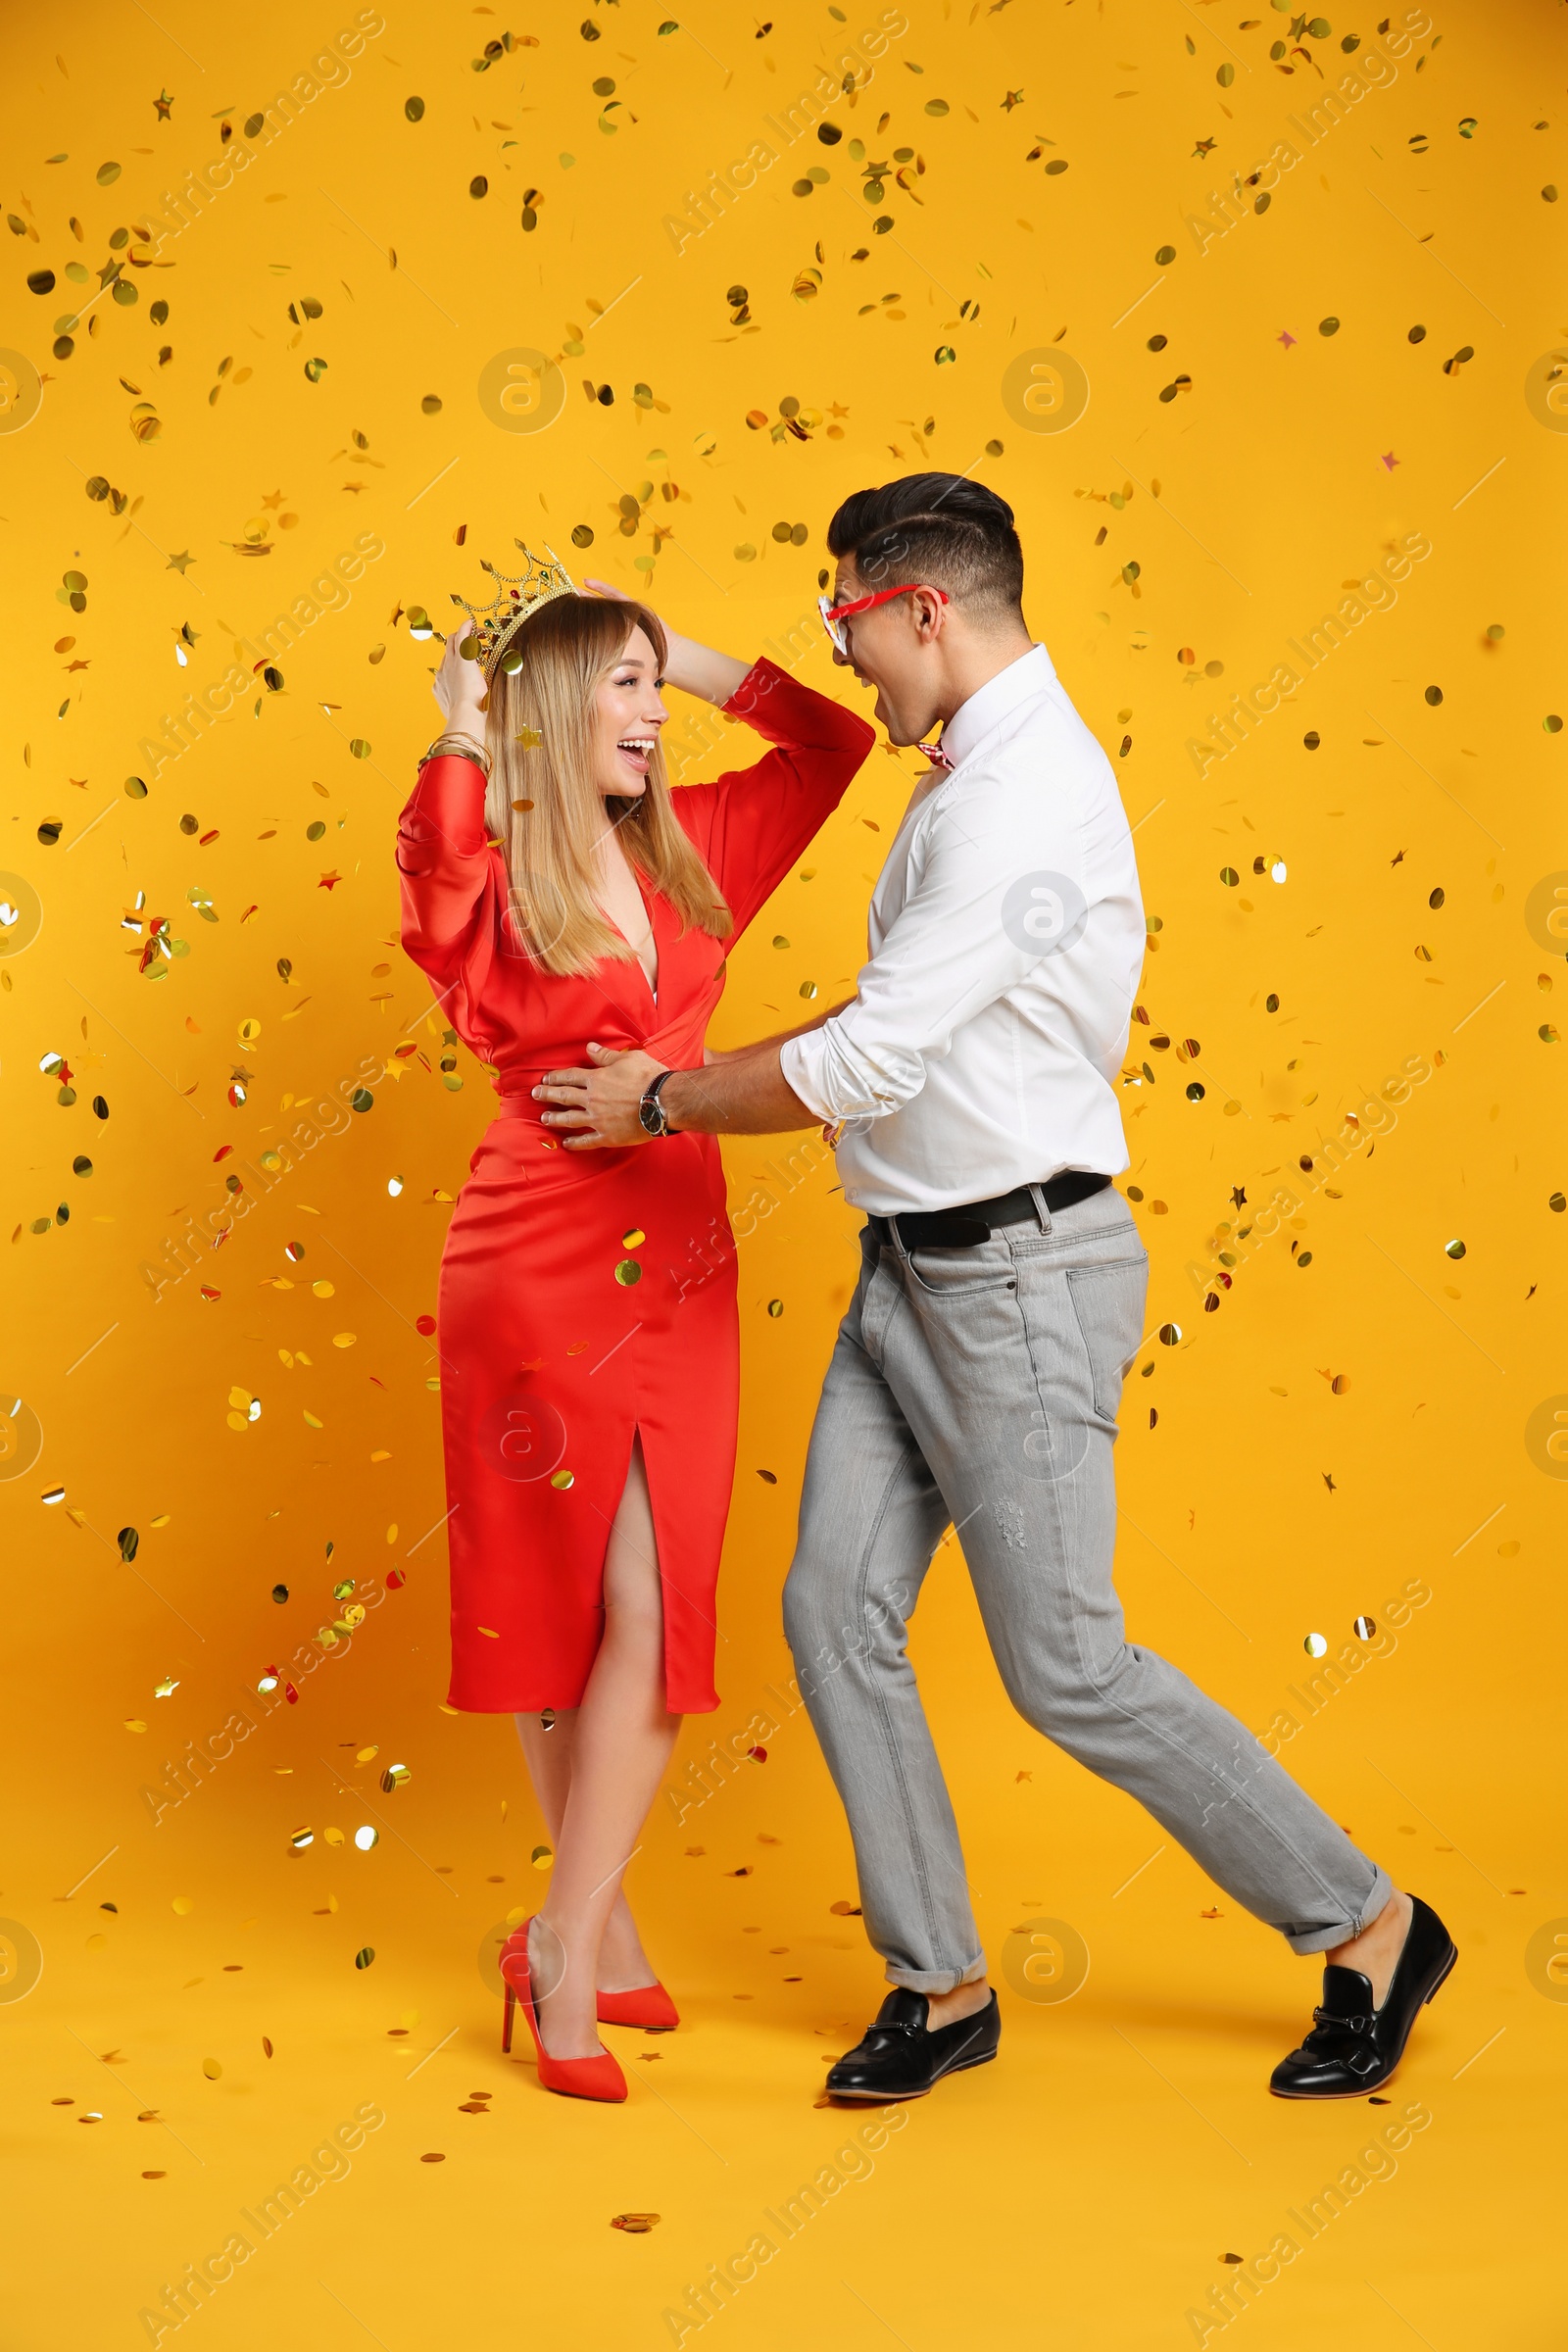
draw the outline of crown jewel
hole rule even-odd
[[[576,593],[575,585],[551,548],[542,558],[520,540],[514,542],[525,557],[525,569],[520,575],[506,575],[486,561],[480,565],[497,583],[497,594],[489,606],[476,608],[454,592],[452,601],[470,616],[473,626],[463,639],[463,650],[470,652],[470,641],[477,641],[470,655],[492,675],[515,630],[541,607],[559,596]],[[520,666],[520,654],[508,666]]]

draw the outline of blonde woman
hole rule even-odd
[[[669,633],[645,605],[575,593],[557,564],[530,557],[528,571],[448,645],[434,686],[447,729],[427,753],[399,829],[404,943],[463,1040],[498,1072],[499,1113],[474,1152],[444,1249],[438,1308],[452,1593],[452,1706],[514,1714],[557,1855],[546,1903],[504,1953],[508,2043],[516,1999],[535,2037],[541,2084],[575,2096],[622,2100],[627,2086],[596,2024],[675,2024],[619,1886],[684,1714],[714,1709],[714,1592],[733,1472],[738,1384],[735,1266],[718,1148],[710,1137],[666,1131],[654,1081],[643,1112],[653,1149],[607,1149],[548,1132],[533,1092],[545,1072],[605,1051],[642,1050],[667,1069],[700,1067],[729,951],[841,798],[873,742],[868,725],[762,660],[751,665]],[[666,682],[741,717],[774,747],[750,768],[671,791],[661,751]]]

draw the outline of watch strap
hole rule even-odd
[[[673,1068],[667,1068],[658,1074],[645,1090],[641,1100],[643,1105],[652,1104],[656,1106],[661,1123],[655,1132],[662,1137],[677,1132],[668,1124],[667,1117],[659,1100],[662,1089],[674,1073]]]

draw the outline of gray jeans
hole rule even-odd
[[[1124,1200],[1111,1188],[1044,1219],[1006,1228],[972,1250],[905,1250],[863,1231],[861,1280],[837,1339],[808,1450],[798,1550],[784,1591],[785,1623],[804,1698],[851,1822],[866,1929],[894,1984],[934,1994],[985,1973],[955,1817],[906,1652],[907,1625],[934,1550],[951,1521],[958,1533],[992,1649],[1011,1701],[1027,1721],[1090,1769],[1134,1795],[1230,1895],[1306,1954],[1348,1940],[1385,1906],[1393,1886],[1238,1722],[1160,1656],[1127,1641],[1111,1571],[1116,1522],[1112,1455],[1123,1374],[1141,1340],[1148,1260]]]

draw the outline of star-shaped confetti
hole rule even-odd
[[[187,551],[171,556],[167,568],[176,569],[182,577],[188,566],[196,560]]]
[[[1247,1196],[1245,1187],[1238,1186],[1233,1188],[1230,1197],[1234,1207],[1239,1210],[1247,1203]]]
[[[1392,451],[1382,455],[1381,462],[1387,470],[1392,471],[1400,462]]]
[[[1018,90],[1007,90],[1001,104],[1002,110],[1010,112],[1023,101],[1024,93],[1020,87]]]
[[[342,878],[340,874],[334,870],[320,877],[318,886],[330,891]]]
[[[1322,1475],[1325,1486],[1331,1493],[1337,1491],[1336,1485],[1330,1473],[1323,1473]]]
[[[160,94],[153,102],[157,111],[158,121],[172,121],[172,95],[162,89]]]
[[[1294,346],[1298,339],[1287,330],[1283,330],[1276,338],[1284,348],[1288,349]]]
[[[279,491],[272,494],[264,496],[261,503],[265,510],[274,510],[282,506],[286,494]]]
[[[1202,139],[1196,144],[1193,154],[1196,159],[1202,159],[1212,152],[1217,143],[1212,139]]]

